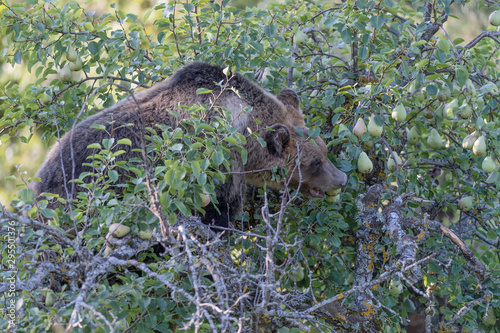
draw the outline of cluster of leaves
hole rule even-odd
[[[499,32],[492,28],[466,44],[462,38],[452,40],[443,26],[456,3],[448,1],[399,3],[391,1],[355,1],[324,6],[308,0],[292,4],[273,4],[267,9],[230,7],[227,0],[172,2],[156,5],[142,17],[111,7],[111,13],[89,13],[76,2],[28,2],[0,3],[0,31],[6,41],[2,56],[14,66],[24,65],[37,79],[25,87],[10,83],[0,106],[1,141],[27,127],[30,131],[24,142],[39,129],[45,140],[63,135],[80,119],[82,109],[89,115],[120,100],[133,88],[149,87],[191,61],[204,61],[237,71],[274,93],[287,86],[298,90],[309,127],[321,130],[321,135],[328,144],[330,158],[350,178],[338,202],[305,201],[284,208],[279,201],[268,203],[276,211],[285,210],[286,227],[275,253],[277,282],[282,290],[301,290],[325,300],[350,288],[355,277],[356,247],[354,234],[365,226],[356,219],[356,199],[370,184],[383,183],[387,190],[382,200],[389,202],[401,193],[411,193],[421,202],[407,204],[404,216],[441,219],[470,245],[487,270],[488,277],[480,277],[463,269],[466,260],[457,254],[455,246],[431,232],[420,240],[418,258],[440,252],[434,261],[422,264],[423,284],[396,279],[372,287],[382,306],[377,307],[377,326],[383,331],[401,331],[407,314],[425,306],[427,300],[413,289],[430,289],[444,304],[437,312],[443,325],[495,330],[491,318],[500,317],[498,298],[499,203],[500,110],[497,50]],[[111,139],[95,143],[94,174],[81,175],[78,185],[81,191],[73,212],[48,209],[44,200],[31,210],[58,226],[69,225],[84,231],[82,245],[100,254],[109,225],[118,221],[131,226],[133,233],[156,226],[158,221],[148,197],[148,181],[152,182],[159,193],[159,205],[172,223],[180,213],[186,216],[202,212],[199,193],[214,193],[214,188],[226,180],[231,151],[244,155],[245,138],[233,130],[226,114],[208,123],[203,120],[204,108],[193,107],[191,119],[176,128],[159,127],[148,130],[148,147],[154,168],[151,174],[137,163],[117,161],[127,141],[115,142]],[[108,308],[124,326],[163,331],[189,321],[195,308],[186,301],[171,301],[169,291],[152,279],[124,270],[116,280],[105,280],[86,295],[94,308],[109,319]],[[72,292],[64,288],[56,291],[60,310],[42,305],[46,290],[23,293],[25,329],[39,330],[56,321],[67,322],[71,312]],[[236,234],[230,237],[234,258],[251,274],[264,271],[265,238]],[[43,233],[31,230],[23,236],[23,243],[30,246],[30,251],[54,252],[62,261],[71,259],[74,250],[39,236]],[[383,238],[373,246],[373,276],[381,274],[386,263],[394,262],[398,254],[393,240]],[[486,137],[487,153],[479,156],[462,147],[462,140],[474,131]],[[359,118],[367,122],[370,116],[383,130],[382,137],[351,134]],[[83,66],[63,78],[56,75],[71,62],[66,56],[73,47]],[[192,289],[182,267],[158,270],[181,282],[186,291]],[[364,151],[374,164],[372,173],[358,173],[357,159]],[[25,265],[30,258],[20,257],[18,264],[21,279],[30,276],[35,268]],[[460,197],[473,196],[474,208],[467,212],[457,209]],[[101,318],[89,309],[84,318],[86,327],[99,325]],[[15,204],[19,209],[33,200],[28,191],[22,189]],[[432,127],[444,141],[440,148],[427,144]],[[404,120],[394,120],[390,113],[401,103],[407,114]],[[243,219],[262,220],[261,210],[246,209]],[[495,169],[489,175],[481,167],[486,156],[493,158]],[[136,177],[127,183],[118,181],[123,169]],[[411,145],[407,138],[409,130],[416,131],[421,138]],[[253,225],[252,233],[266,235],[267,225]],[[123,199],[114,197],[112,187],[125,186]],[[400,158],[395,169],[388,167],[388,161],[397,154]],[[470,108],[467,118],[460,115],[462,108]],[[355,301],[348,297],[344,306],[351,307]],[[280,330],[287,333],[290,322]],[[96,180],[86,185],[86,177]]]

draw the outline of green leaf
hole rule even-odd
[[[456,72],[458,81],[461,86],[465,85],[465,81],[469,78],[469,74],[467,70],[462,66],[459,66]]]
[[[403,302],[403,309],[407,311],[408,312],[414,312],[416,309],[414,304],[413,301],[408,298],[405,298]]]
[[[259,52],[263,52],[264,51],[264,47],[263,44],[252,41],[250,42],[249,43],[251,47],[252,47]]]
[[[191,165],[193,172],[194,176],[197,177],[201,174],[201,169],[199,161],[193,161],[191,164]]]
[[[104,125],[100,124],[93,124],[89,127],[93,129],[105,130],[107,128]]]
[[[487,235],[486,235],[488,239],[493,240],[497,239],[498,237],[498,236],[494,230],[490,229],[487,231]]]
[[[31,189],[22,189],[17,192],[17,198],[21,201],[25,203],[31,203],[34,201],[35,197],[34,191]]]
[[[248,153],[246,149],[242,149],[241,151],[241,155],[242,161],[244,165],[247,163],[248,155]]]
[[[276,33],[277,30],[275,25],[273,24],[269,25],[266,25],[264,28],[264,32],[267,37],[273,37]]]
[[[257,140],[262,147],[266,147],[267,145],[267,144],[261,137],[257,137]]]
[[[427,92],[430,96],[436,96],[438,92],[438,90],[436,86],[432,84],[429,85],[425,87],[427,88],[425,88]]]
[[[370,22],[375,29],[379,29],[380,28],[384,25],[387,20],[382,16],[373,16],[370,18]]]
[[[112,147],[114,143],[114,138],[109,138],[111,139],[103,139],[102,142],[104,148],[108,150],[110,150]]]
[[[427,43],[427,41],[425,40],[420,40],[412,44],[412,46],[417,47]]]
[[[175,6],[173,5],[168,5],[162,12],[162,16],[166,18],[170,18],[172,17],[175,10]]]
[[[329,27],[338,22],[338,17],[329,17],[324,21],[324,25],[328,27]]]
[[[351,44],[352,40],[352,33],[350,29],[348,28],[347,28],[342,31],[341,32],[341,37],[346,44]]]
[[[199,175],[198,179],[198,183],[202,186],[204,186],[206,184],[207,180],[207,174],[204,172],[203,172]]]
[[[177,207],[181,213],[185,216],[187,216],[191,215],[190,211],[187,209],[183,202],[177,200],[175,201],[174,202],[175,206],[177,206]]]
[[[120,139],[117,143],[118,144],[122,144],[130,146],[132,145],[131,140],[126,138],[122,138],[124,139]]]
[[[52,209],[44,208],[43,208],[38,211],[43,215],[43,216],[50,219],[54,218],[55,214],[53,210]]]
[[[175,144],[168,148],[171,150],[174,151],[181,151],[183,147],[183,145],[184,144],[179,143]]]
[[[225,50],[224,52],[224,56],[226,59],[230,58],[231,55],[233,51],[233,47],[232,46],[228,46]]]
[[[233,145],[239,145],[239,141],[235,138],[231,136],[224,138],[224,142],[225,141]]]
[[[127,14],[126,17],[132,21],[136,21],[138,17],[136,16],[138,15],[131,14]]]
[[[93,148],[101,150],[102,148],[100,144],[98,143],[94,143],[87,146],[88,149],[95,149]]]
[[[427,266],[430,273],[431,272],[437,273],[439,270],[439,266],[433,262],[429,262]]]
[[[183,5],[185,10],[188,12],[193,12],[195,8],[194,4],[190,3],[184,3]]]
[[[209,89],[204,88],[200,88],[196,90],[196,94],[198,94],[198,95],[211,93],[214,91]]]
[[[315,128],[311,131],[309,133],[309,137],[314,138],[314,137],[318,137],[319,133],[320,135],[321,129],[318,127]]]
[[[335,236],[331,236],[329,239],[330,244],[335,247],[339,247],[341,246],[341,242],[339,238],[340,237]]]
[[[116,182],[117,181],[119,176],[117,171],[113,170],[110,170],[108,173],[108,177],[114,182]]]
[[[224,161],[224,157],[223,153],[219,150],[216,150],[212,158],[212,162],[218,166]]]
[[[499,174],[498,171],[494,171],[494,172],[490,174],[488,178],[487,178],[485,182],[489,184],[495,183],[498,178]]]
[[[418,64],[417,63],[416,70],[420,70],[421,68],[425,66],[429,63],[429,59],[427,58],[422,59]]]
[[[99,53],[99,48],[97,43],[95,42],[90,42],[88,45],[88,49],[91,54],[96,55]]]
[[[166,172],[164,176],[164,180],[168,185],[172,185],[174,183],[175,169],[171,168]]]
[[[19,49],[17,49],[14,55],[14,59],[15,63],[20,64],[21,64],[22,54],[21,55],[21,50]]]
[[[214,127],[206,123],[202,123],[198,125],[198,127],[206,131],[214,132],[213,131],[215,130]]]

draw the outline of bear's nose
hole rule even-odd
[[[345,173],[339,170],[339,172],[343,173],[342,174],[342,181],[341,185],[344,186],[347,184],[347,175]]]

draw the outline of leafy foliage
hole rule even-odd
[[[228,249],[239,275],[238,293],[253,300],[225,304],[205,258],[217,261],[193,240],[176,245],[185,258],[177,262],[174,250],[166,254],[140,252],[133,263],[107,262],[111,271],[88,285],[74,272],[73,281],[43,264],[57,257],[58,267],[73,272],[70,263],[99,258],[108,246],[117,251],[125,244],[107,245],[109,226],[117,222],[131,227],[131,235],[157,227],[160,214],[172,224],[180,217],[203,214],[200,194],[207,193],[214,199],[214,188],[226,180],[233,153],[245,157],[245,137],[232,128],[230,116],[221,110],[220,117],[205,121],[206,105],[189,109],[193,117],[174,128],[159,125],[145,133],[151,169],[137,161],[119,161],[129,142],[106,139],[93,145],[97,152],[89,160],[96,172],[82,175],[74,184],[80,193],[70,211],[49,207],[50,195],[35,205],[31,190],[21,188],[12,206],[28,210],[30,218],[44,220],[72,241],[63,241],[47,228],[34,228],[20,219],[1,217],[3,237],[8,238],[14,224],[19,239],[15,264],[20,281],[28,281],[42,271],[49,272],[32,288],[18,293],[17,325],[19,331],[40,331],[70,324],[74,331],[150,331],[171,332],[185,326],[197,331],[252,329],[250,323],[281,332],[347,330],[364,329],[360,322],[368,320],[373,331],[400,332],[408,323],[406,317],[432,309],[434,329],[498,331],[494,319],[499,316],[499,168],[500,154],[498,32],[493,26],[473,40],[451,39],[442,26],[457,3],[448,1],[399,3],[392,1],[350,1],[340,4],[321,4],[308,0],[290,4],[272,4],[266,9],[235,9],[223,1],[198,0],[159,4],[140,17],[111,5],[111,13],[91,13],[76,2],[0,2],[0,32],[6,41],[2,56],[14,66],[25,66],[37,79],[25,87],[12,83],[4,90],[0,107],[0,139],[4,141],[24,129],[23,142],[39,132],[44,140],[60,136],[83,118],[165,78],[185,64],[201,60],[237,71],[274,93],[288,86],[298,90],[311,135],[319,135],[328,143],[330,159],[349,176],[339,200],[308,201],[287,190],[282,201],[262,189],[254,191],[237,223],[246,229],[230,233]],[[399,212],[407,241],[416,244],[414,262],[420,259],[421,280],[400,267],[402,243],[386,225],[378,227],[367,216],[359,198],[373,183],[385,186],[380,200],[371,204],[386,209],[403,197],[408,201]],[[329,317],[315,317],[306,309],[345,293],[343,307],[359,314],[363,320],[342,320],[338,310],[324,309]],[[485,269],[482,276],[454,242],[428,226],[437,219],[462,239]],[[307,308],[265,304],[268,281],[273,282],[273,292],[301,293]],[[367,122],[373,114],[376,125],[384,128],[381,136],[351,133],[359,118]],[[474,142],[483,135],[486,145],[485,152],[464,148],[463,140],[474,132]],[[373,163],[373,172],[358,173],[358,156],[364,151]],[[458,204],[462,197],[473,197],[473,209],[459,211]],[[222,314],[196,300],[197,296],[227,311]],[[1,252],[6,259],[13,249],[4,241]],[[76,67],[79,59],[83,67],[60,75],[63,68]],[[485,171],[484,160],[491,157],[494,170]],[[124,197],[114,196],[114,186],[124,187]],[[406,116],[391,116],[395,108],[404,108]],[[123,181],[119,176],[124,170],[136,175]],[[286,177],[286,170],[276,170],[276,177]],[[68,59],[72,49],[77,52],[77,60]],[[9,327],[8,318],[0,320],[3,329]],[[363,252],[368,265],[359,268]],[[358,292],[365,285],[371,296]],[[151,188],[159,196],[151,200]],[[370,276],[363,286],[360,277]],[[374,237],[361,237],[366,230]],[[360,305],[359,296],[368,303]],[[72,237],[65,229],[75,230]]]

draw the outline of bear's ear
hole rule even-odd
[[[285,126],[281,124],[277,124],[270,127],[270,128],[265,135],[265,139],[269,153],[277,157],[282,157],[284,150],[288,143],[290,139],[290,133],[289,129]]]
[[[298,110],[299,108],[300,101],[299,97],[295,91],[291,89],[285,89],[279,93],[276,97],[282,102],[286,105],[289,105]]]

